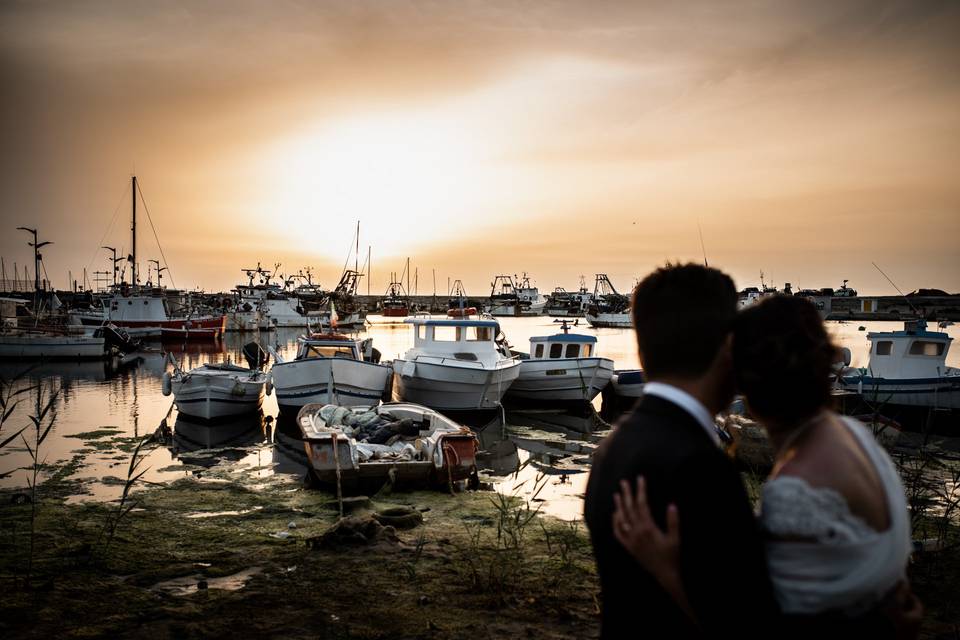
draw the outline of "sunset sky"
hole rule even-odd
[[[702,260],[698,224],[710,264],[726,269],[741,287],[759,284],[760,270],[779,285],[838,287],[845,277],[863,293],[894,292],[870,263],[877,262],[904,291],[924,286],[960,291],[960,2],[896,2],[372,2],[137,2],[3,2],[0,6],[0,251],[8,271],[32,260],[21,225],[37,226],[48,241],[44,264],[55,285],[66,287],[67,273],[107,269],[105,243],[129,251],[129,178],[136,172],[177,286],[228,289],[241,279],[240,267],[279,262],[290,272],[311,265],[323,285],[335,285],[360,219],[362,253],[373,246],[372,292],[382,292],[408,255],[420,271],[420,293],[431,293],[431,269],[443,294],[448,278],[462,278],[471,295],[486,295],[494,274],[529,272],[544,290],[576,287],[579,275],[606,271],[622,290],[667,259]],[[142,266],[159,255],[145,216],[138,241]]]

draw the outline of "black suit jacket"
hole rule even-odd
[[[602,638],[644,638],[706,636],[739,638],[776,637],[777,607],[772,593],[762,541],[742,481],[731,460],[721,451],[692,415],[676,404],[655,396],[645,396],[595,452],[586,494],[585,517],[591,535],[601,584],[602,606]],[[678,506],[681,541],[681,570],[685,590],[699,622],[697,630],[670,597],[615,539],[612,532],[613,496],[623,478],[633,481],[640,473],[645,477],[650,508],[658,524],[664,529],[666,506],[672,502]]]

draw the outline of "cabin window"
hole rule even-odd
[[[550,353],[549,358],[561,358],[562,354],[563,345],[556,343],[551,345],[550,349]]]
[[[426,340],[426,325],[417,325],[417,339],[422,340]]]
[[[536,358],[542,358],[543,356],[544,350],[544,346],[541,342],[541,344],[537,344],[535,350],[535,354],[534,354]]]
[[[890,355],[892,352],[892,341],[882,341],[877,343],[875,351],[876,355]]]
[[[309,348],[307,357],[332,358],[340,358],[355,359],[353,347],[349,346],[320,346],[312,345]]]
[[[459,327],[439,325],[434,327],[434,341],[453,342],[458,341],[460,337]]]
[[[584,344],[586,345],[583,345],[583,351],[582,356],[586,358],[586,357],[590,357],[592,349],[592,345],[588,344]]]
[[[566,349],[565,358],[575,358],[579,356],[579,349],[580,345],[576,344],[567,344]]]
[[[492,337],[491,327],[466,327],[466,341],[490,341]]]
[[[944,351],[944,342],[939,342],[916,340],[911,345],[909,351],[910,355],[935,356],[941,356]]]

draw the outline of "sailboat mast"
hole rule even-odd
[[[137,266],[136,243],[136,193],[137,187],[135,174],[132,178],[132,276],[131,285],[136,288],[137,280]]]
[[[360,222],[358,219],[356,233],[355,256],[355,267],[354,271],[359,274],[358,268],[359,246],[359,240]]]

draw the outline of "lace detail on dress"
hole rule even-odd
[[[765,532],[774,537],[787,539],[800,538],[827,544],[858,543],[880,535],[863,520],[851,512],[845,498],[838,492],[828,487],[813,487],[803,479],[795,476],[780,476],[765,483],[762,490],[760,513],[760,523]]]

